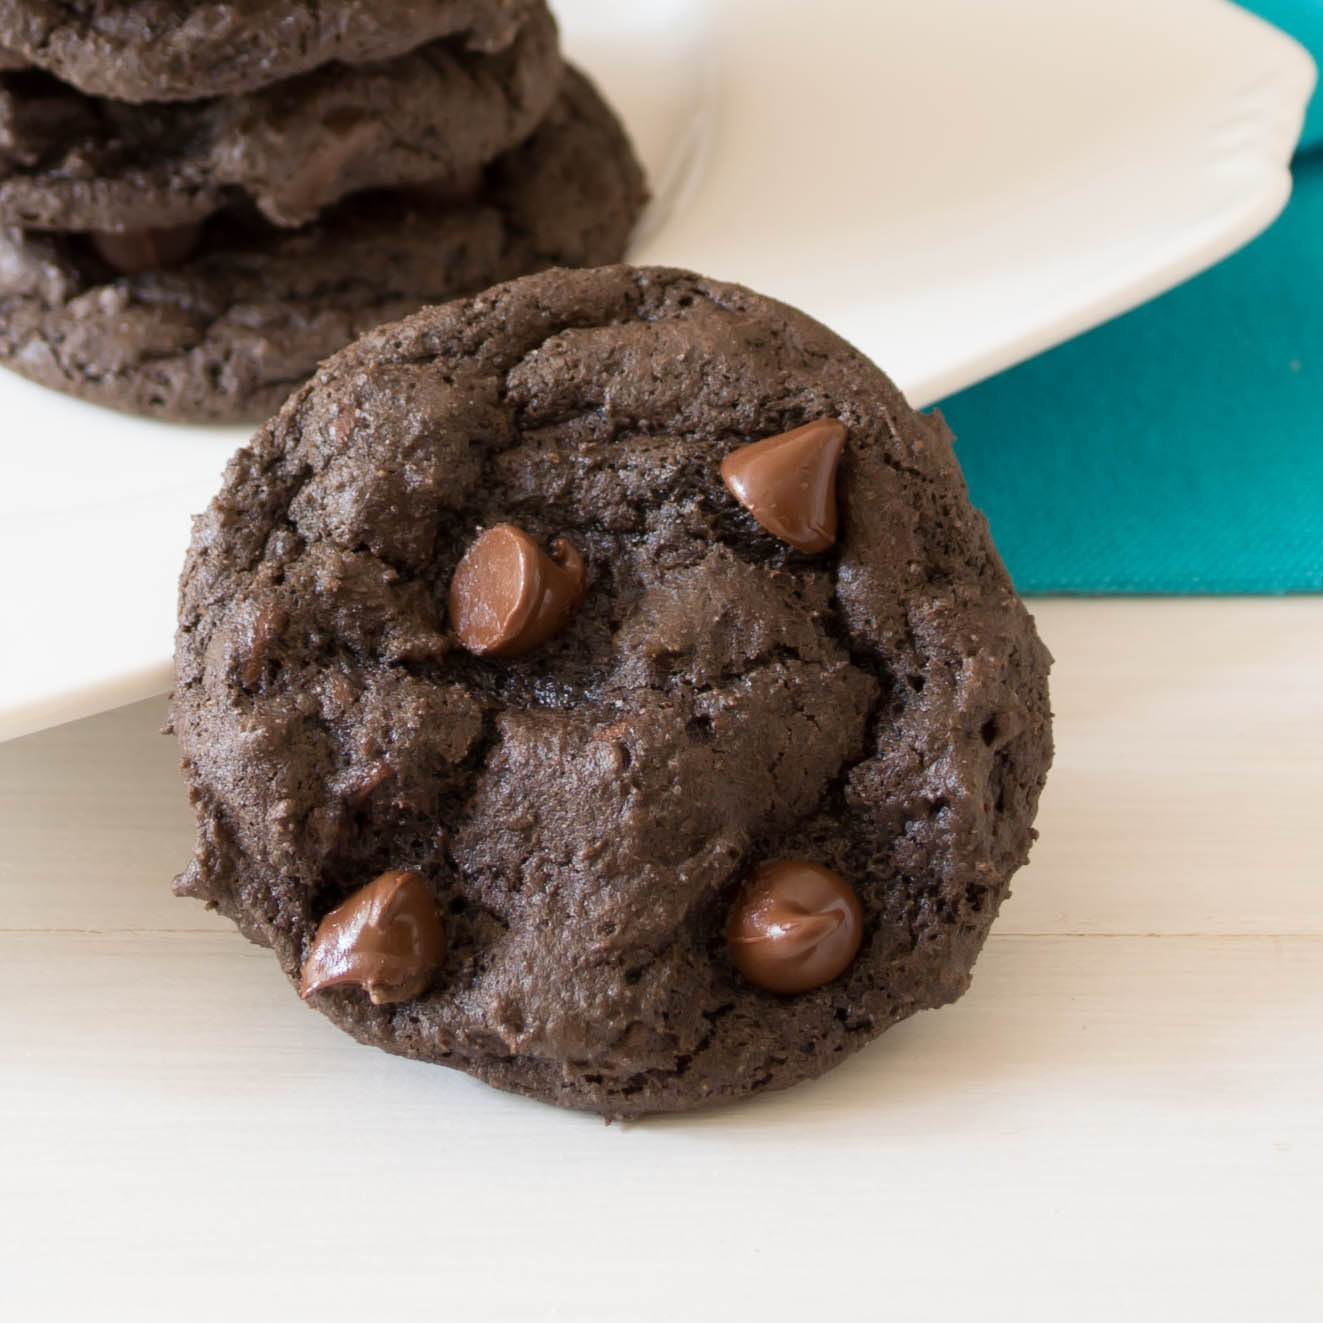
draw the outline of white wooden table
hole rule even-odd
[[[1043,836],[960,1004],[906,1022],[824,1081],[723,1112],[614,1128],[493,1092],[463,1077],[362,1049],[297,1002],[269,957],[168,887],[190,850],[190,824],[157,700],[0,747],[0,1315],[7,1319],[285,1317],[298,1319],[837,1320],[1222,1320],[1318,1323],[1323,1307],[1323,598],[1286,601],[1043,601],[1035,609],[1052,650],[1059,754],[1039,820]]]

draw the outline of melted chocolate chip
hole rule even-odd
[[[483,166],[473,166],[448,176],[417,184],[403,186],[395,190],[397,194],[431,210],[458,205],[475,197],[483,183]]]
[[[827,550],[835,541],[837,532],[836,471],[847,436],[847,428],[836,419],[823,418],[788,432],[755,442],[728,453],[721,463],[721,477],[730,492],[766,530],[802,552],[813,554]]]
[[[735,966],[751,982],[770,991],[787,995],[819,988],[839,976],[853,961],[862,940],[863,914],[851,884],[837,874],[806,860],[784,860],[760,865],[740,891],[725,932]]]
[[[119,231],[94,231],[89,235],[92,245],[105,262],[121,274],[129,275],[167,268],[181,264],[194,254],[200,243],[203,231],[202,223],[191,223],[173,227]]]
[[[281,224],[296,225],[312,220],[323,207],[338,198],[342,191],[340,182],[352,164],[381,147],[381,128],[377,123],[340,112],[329,117],[324,126],[326,131],[319,144],[291,169],[284,179],[273,185],[272,213]]]
[[[500,524],[485,531],[466,553],[453,578],[449,596],[449,612],[461,645],[478,656],[513,657],[531,650],[559,632],[582,597],[585,577],[584,561],[565,538],[556,539],[549,557],[526,532],[510,524]]]
[[[408,1000],[419,995],[435,975],[444,958],[446,942],[444,926],[423,877],[412,871],[394,871],[383,874],[348,898],[321,921],[302,971],[300,994],[305,998],[326,988],[352,983],[366,990],[373,1004],[381,1005]]]

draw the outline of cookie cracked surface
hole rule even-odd
[[[176,889],[214,905],[275,954],[296,985],[320,920],[376,876],[404,868],[426,878],[449,937],[443,966],[422,996],[379,1007],[358,988],[330,987],[310,1001],[363,1042],[466,1070],[499,1087],[616,1117],[684,1109],[786,1086],[823,1072],[904,1016],[959,997],[1014,871],[1025,861],[1051,749],[1045,652],[967,495],[941,419],[915,414],[877,368],[810,318],[746,290],[675,270],[548,271],[376,330],[331,359],[231,463],[222,492],[197,524],[182,582],[173,718],[198,819],[197,853]],[[839,978],[791,997],[762,990],[737,972],[724,936],[732,903],[751,870],[776,858],[810,860],[850,881],[863,914],[862,947]],[[586,561],[584,595],[560,632],[519,658],[477,657],[458,646],[444,608],[454,569],[483,527],[514,523],[543,545],[567,536]],[[722,485],[720,461],[734,449],[827,416],[849,429],[838,477],[839,534],[829,551],[805,556],[766,532]]]
[[[0,67],[36,66],[89,94],[125,101],[187,100],[249,91],[333,61],[354,64],[391,58],[432,40],[459,35],[475,50],[497,50],[511,43],[534,0],[272,0],[0,0]]]

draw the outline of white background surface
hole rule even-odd
[[[1221,257],[1265,227],[1288,197],[1287,165],[1314,73],[1307,55],[1281,34],[1223,0],[677,0],[558,0],[568,51],[598,79],[635,137],[658,196],[631,255],[638,261],[684,265],[779,296],[819,317],[874,357],[920,406],[1123,310]],[[192,515],[213,495],[224,460],[247,430],[184,428],[119,417],[0,373],[0,601],[23,646],[0,648],[0,739],[160,691],[168,684],[177,577]]]
[[[462,1076],[360,1048],[296,999],[272,959],[167,885],[189,854],[192,830],[158,700],[0,746],[0,1310],[6,1318],[397,1320],[846,1321],[1318,1323],[1323,1284],[1318,1243],[1323,1151],[1323,598],[1288,601],[1038,601],[1035,613],[1058,660],[1053,682],[1059,756],[1039,814],[1042,837],[959,1004],[906,1021],[824,1080],[721,1112],[616,1127],[497,1093]]]

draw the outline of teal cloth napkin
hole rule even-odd
[[[1315,95],[1295,169],[1295,192],[1285,214],[1264,236],[1213,270],[1135,312],[943,402],[974,501],[988,516],[995,538],[1021,591],[1033,593],[1273,593],[1323,591],[1323,98]],[[1323,0],[1264,0],[1248,6],[1284,27],[1323,59]]]
[[[1323,0],[1250,0],[1244,6],[1291,34],[1312,53],[1317,62],[1323,63]],[[1308,111],[1301,140],[1302,149],[1323,144],[1323,95],[1315,94]]]

